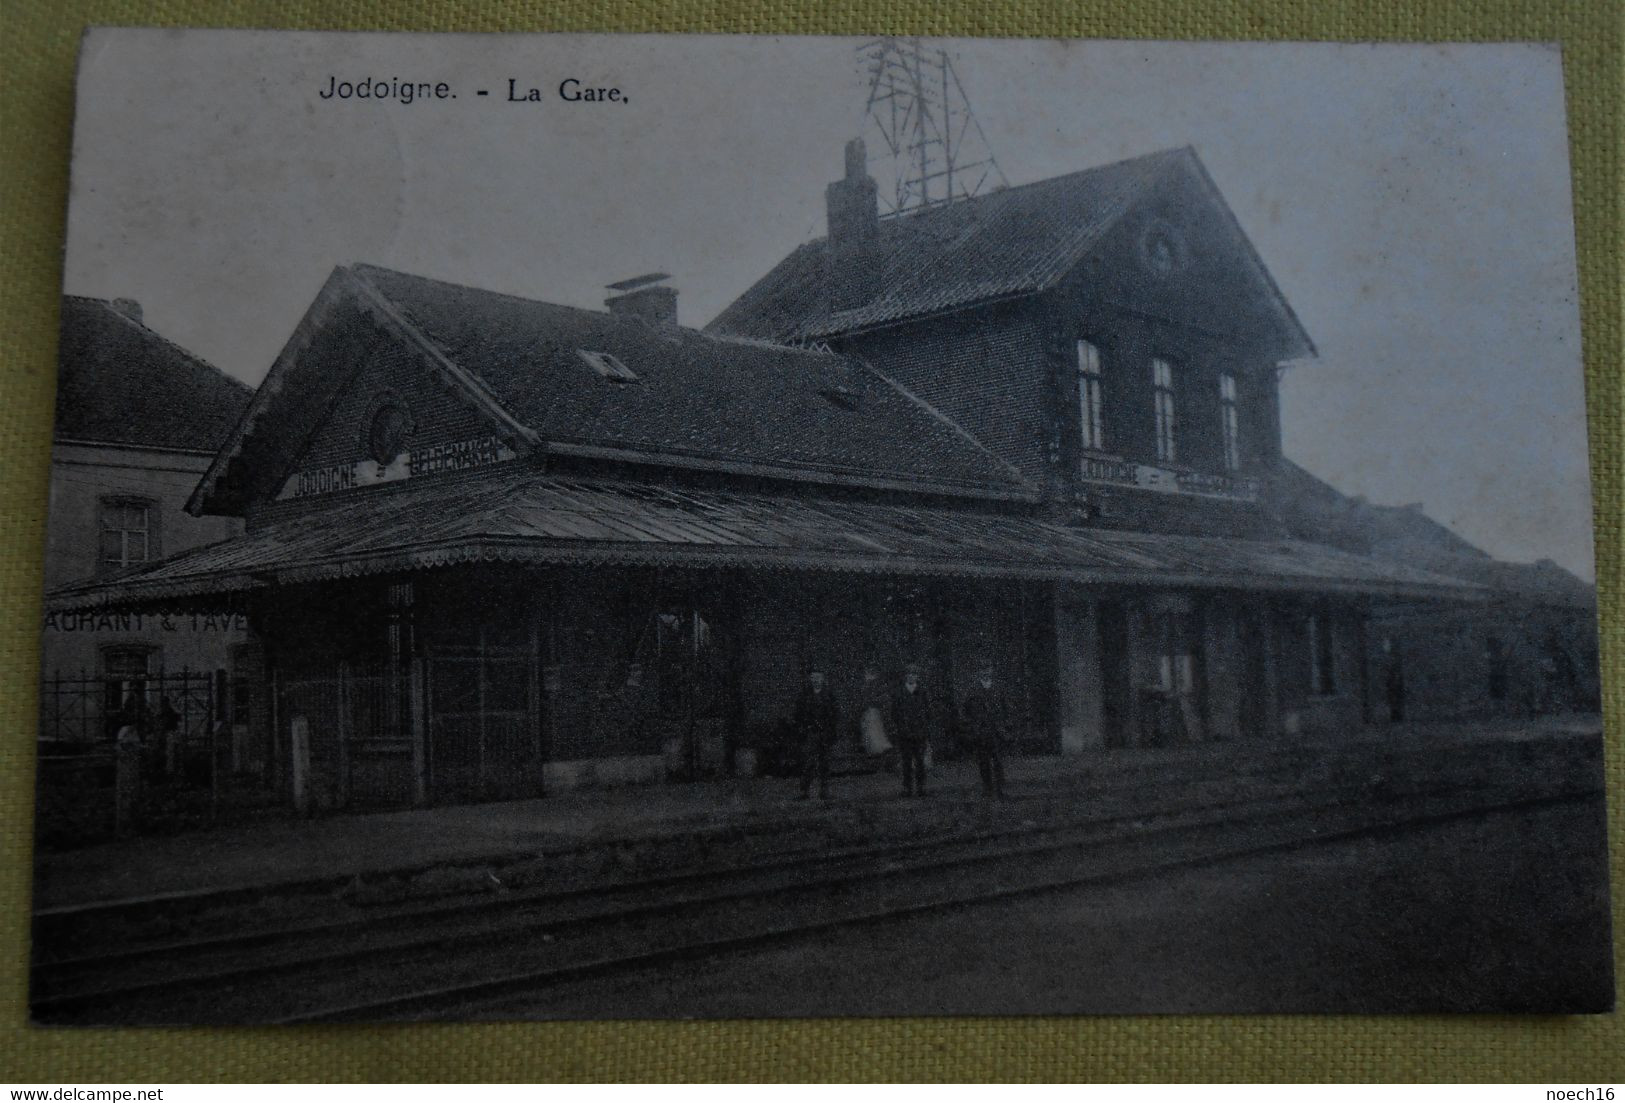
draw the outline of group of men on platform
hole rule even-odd
[[[868,739],[871,725],[884,726],[884,739],[896,751],[904,796],[925,796],[928,754],[935,717],[932,702],[921,681],[918,667],[907,668],[903,681],[882,710],[878,702],[870,705],[861,721]],[[1001,800],[1004,795],[1003,747],[1011,735],[1010,711],[1002,690],[995,684],[994,669],[991,663],[979,667],[975,684],[960,705],[960,736],[976,756],[985,797]],[[829,797],[830,752],[841,735],[841,711],[822,667],[813,666],[795,706],[791,725],[801,748],[801,798],[808,798],[816,781],[820,798]]]

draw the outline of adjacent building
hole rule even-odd
[[[182,508],[248,402],[253,390],[146,327],[137,302],[65,296],[62,303],[57,404],[54,427],[45,566],[47,588],[110,578],[202,544],[217,542],[243,531],[240,519],[191,516]],[[42,738],[92,742],[104,738],[105,720],[135,687],[160,674],[208,674],[233,668],[235,651],[247,642],[246,620],[232,610],[47,611],[42,635]]]
[[[1280,458],[1275,367],[1314,349],[1191,150],[1178,150],[882,222],[859,147],[848,148],[846,176],[829,188],[830,237],[797,250],[702,333],[677,324],[675,291],[658,275],[618,283],[603,312],[578,310],[359,264],[335,270],[190,495],[188,512],[246,526],[243,535],[53,594],[58,611],[247,609],[263,668],[250,724],[282,790],[299,808],[487,800],[594,782],[701,776],[739,768],[778,735],[809,668],[822,667],[849,713],[887,698],[906,666],[920,667],[937,710],[940,751],[951,751],[957,703],[979,663],[994,663],[1030,750],[1077,754],[1127,744],[1288,736],[1357,727],[1368,710],[1367,617],[1373,601],[1471,601],[1478,586],[1291,534],[1270,502]]]
[[[1497,560],[1425,514],[1420,503],[1397,507],[1381,506],[1344,494],[1288,461],[1282,468],[1282,500],[1289,527],[1346,549],[1467,581],[1483,589],[1485,600],[1469,603],[1377,602],[1372,610],[1367,661],[1373,680],[1373,718],[1379,722],[1470,720],[1600,712],[1601,698],[1596,588],[1547,558],[1524,564]]]

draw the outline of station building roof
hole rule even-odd
[[[346,501],[109,579],[58,589],[49,601],[56,611],[195,603],[272,586],[485,562],[539,565],[623,565],[808,570],[927,576],[1051,579],[1093,583],[1385,595],[1425,598],[1474,598],[1477,588],[1459,580],[1298,540],[1260,540],[1148,533],[1078,527],[1031,517],[960,507],[670,487],[630,481],[568,477],[509,467],[500,478],[422,480],[352,495]]]
[[[990,192],[879,221],[877,241],[865,257],[874,291],[860,306],[833,309],[831,246],[825,237],[798,246],[711,322],[706,330],[784,341],[813,341],[931,316],[977,305],[1040,293],[1056,287],[1107,240],[1108,234],[1166,183],[1177,180],[1188,186],[1192,213],[1220,225],[1242,260],[1245,277],[1256,285],[1282,338],[1282,359],[1315,354],[1313,344],[1195,152],[1189,145]]]
[[[239,513],[287,477],[314,425],[332,409],[369,351],[354,335],[374,331],[434,375],[448,399],[475,407],[520,453],[569,453],[657,466],[734,470],[739,473],[993,498],[1032,498],[1036,493],[1014,469],[942,414],[856,358],[716,335],[607,312],[563,306],[361,264],[335,270],[201,483],[188,508],[197,513]]]
[[[1597,600],[1595,587],[1550,559],[1520,562],[1497,559],[1427,514],[1420,503],[1396,506],[1375,504],[1361,497],[1346,495],[1290,460],[1283,462],[1277,476],[1288,531],[1383,560],[1411,565],[1435,574],[1460,579],[1503,597],[1549,606],[1594,610]]]

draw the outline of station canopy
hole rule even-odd
[[[53,612],[198,606],[278,586],[482,563],[854,572],[878,575],[1049,579],[1084,583],[1376,595],[1430,599],[1475,599],[1481,589],[1462,581],[1304,541],[1136,532],[1074,525],[988,510],[831,497],[673,488],[647,483],[517,471],[495,478],[425,481],[367,494],[120,574],[58,588],[47,600]]]

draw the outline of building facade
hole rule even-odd
[[[834,240],[791,254],[807,278],[770,274],[703,333],[677,325],[675,292],[655,277],[623,282],[603,312],[577,310],[360,265],[336,269],[194,490],[191,513],[243,519],[243,536],[107,580],[57,589],[58,610],[246,610],[265,663],[252,723],[283,792],[299,808],[495,800],[581,784],[701,776],[745,768],[777,742],[809,668],[826,670],[857,747],[859,714],[886,703],[906,667],[919,669],[934,707],[937,755],[953,753],[958,704],[977,666],[990,661],[1014,702],[1022,741],[1034,752],[1069,753],[1147,743],[1284,736],[1358,726],[1365,710],[1364,617],[1373,599],[1460,600],[1473,586],[1287,534],[1264,497],[1279,454],[1273,366],[1312,348],[1188,150],[879,223],[858,154],[829,196]],[[891,272],[908,273],[914,305],[898,313]]]
[[[863,360],[951,416],[1038,489],[1045,516],[1092,529],[1266,539],[1284,534],[1275,500],[1282,456],[1277,381],[1281,363],[1314,354],[1314,347],[1195,154],[1188,146],[886,220],[879,219],[860,141],[848,145],[845,177],[827,187],[829,237],[798,248],[710,324],[709,331],[793,343],[818,343]],[[1062,590],[1063,732],[1068,747],[1349,729],[1368,714],[1363,601],[1357,596],[1308,593],[1262,602],[1184,588],[1116,593],[1070,585]]]
[[[47,588],[112,577],[194,547],[230,538],[243,530],[239,519],[191,516],[182,508],[252,394],[251,389],[145,327],[138,303],[65,296],[63,300],[45,563]],[[115,709],[133,686],[163,673],[229,671],[248,640],[243,614],[223,609],[200,613],[104,611],[47,612],[42,628],[41,736],[64,741],[100,741],[109,702]]]

